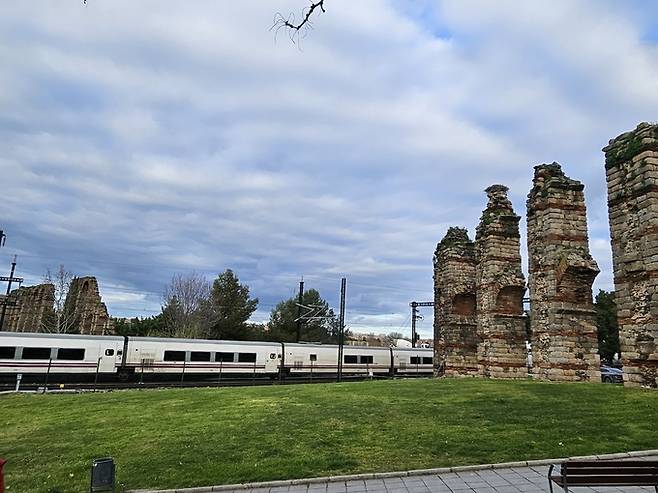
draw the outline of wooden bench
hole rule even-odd
[[[568,492],[570,487],[599,486],[654,486],[656,493],[658,493],[658,460],[570,460],[560,464],[560,470],[554,472],[555,464],[549,468],[548,477],[550,492],[553,493],[552,483],[554,482]]]

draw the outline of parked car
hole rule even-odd
[[[607,366],[601,366],[600,370],[602,382],[607,383],[623,383],[623,371],[620,369]]]

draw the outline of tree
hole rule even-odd
[[[301,314],[306,316],[302,319],[301,332],[301,340],[312,342],[337,342],[338,330],[338,321],[333,310],[314,288],[303,293]],[[285,342],[296,341],[297,321],[298,314],[297,297],[279,302],[271,313],[269,325],[270,336],[274,340]]]
[[[54,296],[54,317],[47,317],[44,323],[44,330],[48,332],[59,333],[66,333],[77,332],[77,320],[73,313],[65,311],[65,303],[74,274],[66,269],[63,264],[60,264],[58,270],[53,274],[49,268],[44,275],[43,282],[54,285],[55,289]]]
[[[205,336],[209,327],[209,315],[208,310],[210,295],[210,284],[204,275],[194,272],[185,275],[181,274],[175,274],[165,289],[163,297],[164,304],[162,313],[163,335],[171,337],[196,338]]]
[[[405,339],[405,337],[402,333],[394,331],[395,332],[390,332],[389,334],[384,337],[384,342],[385,346],[395,346],[396,343],[398,339]]]
[[[241,284],[231,269],[227,269],[224,273],[218,275],[213,284],[207,312],[210,318],[208,337],[214,339],[225,339],[242,340],[250,338],[247,322],[258,306],[258,298],[250,299],[249,286]]]
[[[595,298],[596,321],[597,327],[599,350],[601,360],[608,363],[612,363],[615,353],[620,353],[619,328],[617,318],[617,309],[614,292],[607,292],[600,289]]]
[[[164,318],[162,313],[151,317],[126,319],[124,318],[113,318],[113,323],[116,334],[120,336],[137,336],[141,337],[162,335],[164,328]]]

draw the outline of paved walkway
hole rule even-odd
[[[549,465],[534,465],[514,467],[493,467],[489,465],[480,469],[422,474],[406,473],[396,476],[374,478],[337,480],[338,478],[299,480],[287,484],[223,486],[169,490],[164,490],[168,493],[201,493],[208,492],[237,493],[457,493],[540,493],[550,492],[547,477]],[[578,487],[570,491],[575,493],[588,492],[611,493],[655,492],[654,487],[602,487],[596,488]],[[649,455],[631,457],[635,460],[658,460],[658,451],[651,451]],[[554,485],[554,493],[562,493],[562,489]]]

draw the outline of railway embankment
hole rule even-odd
[[[622,452],[654,448],[658,440],[658,395],[654,392],[612,385],[495,381],[474,379],[444,380],[419,379],[308,385],[226,388],[192,388],[50,395],[32,394],[0,395],[0,455],[9,460],[5,468],[8,493],[59,493],[87,491],[91,459],[111,455],[117,464],[117,480],[128,489],[190,487],[308,477],[418,469]]]

